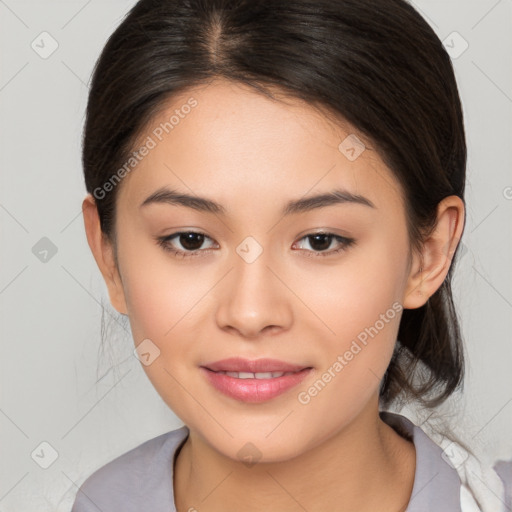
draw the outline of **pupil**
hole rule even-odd
[[[310,238],[312,238],[315,242],[319,239],[323,239],[324,243],[320,243],[320,248],[317,243],[315,247],[315,243],[311,243],[311,239],[310,242],[311,246],[316,250],[320,250],[318,251],[324,250],[328,248],[330,244],[331,235],[319,234],[315,235],[311,235]]]
[[[180,235],[180,242],[184,248],[192,251],[200,248],[204,240],[204,236],[198,233],[188,233]],[[194,242],[194,237],[197,237],[195,244]]]

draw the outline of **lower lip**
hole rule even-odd
[[[280,395],[302,382],[312,369],[308,368],[300,371],[293,374],[269,379],[241,379],[228,376],[224,374],[215,372],[204,367],[200,367],[200,369],[208,380],[217,390],[230,397],[248,403],[259,403],[264,402]]]

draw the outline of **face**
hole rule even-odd
[[[218,451],[234,460],[240,457],[239,450],[250,441],[258,448],[262,462],[284,460],[312,448],[350,425],[367,408],[376,404],[380,383],[392,356],[402,310],[408,291],[411,262],[403,198],[400,187],[369,142],[346,123],[334,123],[312,107],[297,100],[273,101],[244,86],[216,81],[208,86],[191,89],[174,99],[156,116],[139,141],[147,147],[134,169],[124,176],[117,200],[117,250],[121,290],[113,304],[129,316],[135,344],[143,348],[145,373],[163,399],[188,427]],[[298,366],[293,374],[257,381],[217,374],[202,367],[234,356],[252,361],[267,358]],[[217,203],[217,207],[201,208],[198,200],[187,206],[161,193],[163,189]],[[303,201],[317,195],[331,194],[336,190],[360,198],[356,200]],[[301,202],[285,211],[287,204]],[[366,144],[360,147],[354,135]]]

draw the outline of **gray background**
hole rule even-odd
[[[86,241],[80,204],[85,195],[80,162],[80,141],[90,74],[104,43],[135,1],[108,0],[52,1],[0,0],[0,171],[0,281],[1,351],[0,425],[1,433],[0,512],[69,511],[77,488],[92,471],[118,455],[152,437],[181,425],[151,386],[133,352],[133,343],[127,323],[109,306],[107,291]],[[465,112],[469,153],[467,196],[467,223],[463,239],[463,255],[455,277],[455,298],[460,311],[468,356],[464,393],[447,402],[439,414],[451,420],[454,429],[478,454],[491,460],[512,458],[512,343],[512,178],[511,167],[512,75],[511,71],[512,29],[512,0],[417,0],[413,2],[451,51]],[[100,351],[102,303],[105,307],[110,343],[105,352]],[[424,420],[415,410],[403,410],[411,419]],[[59,46],[51,55],[52,44]]]

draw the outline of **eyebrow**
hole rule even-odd
[[[374,204],[364,196],[358,195],[342,189],[335,189],[329,192],[290,201],[284,206],[281,213],[283,216],[307,212],[316,209],[338,204],[343,204],[347,203],[364,205],[372,208],[376,208]],[[186,207],[202,212],[217,214],[226,215],[227,211],[222,205],[210,199],[183,193],[163,187],[157,190],[148,197],[141,203],[140,208],[152,204],[168,204]]]

